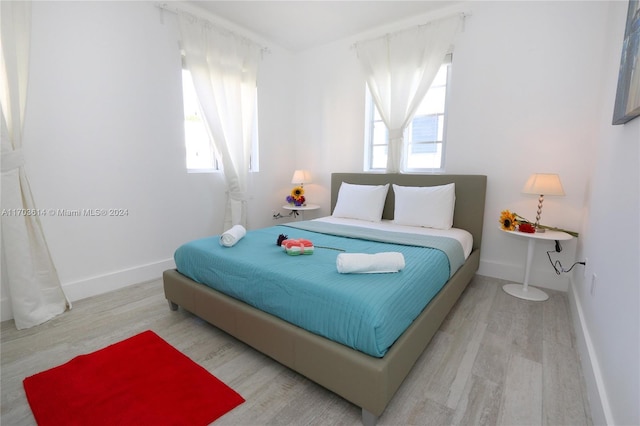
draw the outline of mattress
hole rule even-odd
[[[179,272],[197,282],[204,284],[309,331],[375,357],[382,357],[398,338],[443,286],[464,258],[463,244],[455,238],[440,236],[429,236],[426,241],[446,239],[446,246],[459,253],[448,254],[440,248],[424,247],[417,243],[415,233],[375,229],[366,224],[335,224],[334,228],[350,228],[354,234],[363,233],[386,237],[375,240],[335,235],[325,230],[332,224],[329,218],[324,225],[319,221],[307,221],[250,231],[234,247],[222,247],[217,236],[192,241],[178,248],[174,257]],[[404,254],[406,266],[401,272],[382,274],[339,274],[336,268],[336,256],[343,251],[357,253],[376,253],[394,251]],[[289,256],[275,243],[281,233],[293,238],[304,238],[314,242],[315,249],[312,255]],[[404,234],[399,243],[392,240],[399,234]],[[303,229],[308,222],[317,230]],[[377,224],[374,228],[386,226]]]

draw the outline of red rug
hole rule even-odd
[[[39,425],[200,425],[207,425],[243,402],[243,398],[233,390],[151,331],[146,331],[125,340],[89,354],[79,356],[62,365],[26,378],[23,383],[30,406]]]

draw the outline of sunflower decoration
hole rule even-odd
[[[293,188],[291,192],[291,196],[295,199],[298,199],[304,195],[304,190],[302,186],[297,186]]]
[[[290,204],[294,205],[295,206],[301,206],[305,204],[304,190],[302,186],[297,186],[292,189],[292,190],[289,196],[286,197],[286,201]]]
[[[516,229],[517,224],[516,214],[511,212],[508,210],[503,210],[501,213],[500,219],[499,221],[503,230],[512,231]]]

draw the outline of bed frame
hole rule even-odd
[[[163,275],[165,295],[172,310],[182,307],[268,356],[362,408],[362,420],[365,425],[375,424],[425,348],[479,267],[486,188],[486,175],[430,175],[333,173],[331,185],[331,211],[335,206],[341,182],[378,185],[388,183],[406,186],[431,186],[455,183],[456,197],[454,227],[466,229],[473,235],[473,250],[463,265],[382,358],[373,357],[309,332],[183,276],[175,270],[165,271]],[[394,194],[390,187],[383,214],[384,219],[393,219]]]

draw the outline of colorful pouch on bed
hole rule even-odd
[[[305,239],[288,239],[286,240],[282,241],[281,245],[286,253],[290,255],[313,254],[314,250],[313,242]]]

